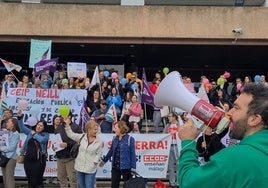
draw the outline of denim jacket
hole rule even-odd
[[[21,152],[26,152],[27,148],[27,146],[28,140],[32,138],[38,141],[40,144],[42,152],[42,154],[47,154],[47,143],[49,139],[49,133],[45,132],[37,133],[33,135],[31,135],[31,133],[32,129],[29,128],[24,125],[22,117],[19,121],[19,127],[21,131],[22,132],[27,135],[27,137],[22,147]]]
[[[8,131],[9,137],[9,145],[7,146],[1,146],[1,151],[5,154],[7,158],[10,158],[17,159],[17,155],[18,157],[16,150],[17,152],[17,147],[20,140],[20,135],[18,131],[12,132],[14,131]]]
[[[127,134],[122,137],[122,138],[120,146],[120,170],[131,169],[131,171],[136,171],[136,162],[135,143],[135,139],[129,135]],[[115,136],[112,142],[112,143],[111,147],[106,155],[106,157],[105,155],[102,160],[105,164],[112,156],[114,158],[116,148],[119,142],[119,137],[117,136]],[[129,139],[130,136],[130,142],[128,141]],[[112,163],[114,162],[112,159]]]

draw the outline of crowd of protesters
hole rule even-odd
[[[137,72],[127,73],[125,78],[121,79],[118,75],[111,77],[108,76],[106,71],[100,71],[99,74],[100,83],[91,85],[91,78],[68,78],[65,71],[59,71],[57,77],[53,78],[48,72],[37,76],[24,75],[19,81],[13,74],[7,74],[2,83],[2,93],[7,94],[9,88],[27,88],[50,89],[83,89],[87,90],[87,95],[86,102],[89,115],[91,116],[90,120],[98,124],[88,124],[86,141],[90,144],[95,141],[99,144],[99,140],[95,138],[97,132],[106,133],[116,133],[120,136],[116,139],[121,139],[126,133],[138,133],[142,132],[142,120],[144,117],[144,107],[142,99],[142,81],[138,76]],[[37,157],[36,170],[32,167],[32,163],[28,156],[24,164],[25,170],[29,183],[29,187],[43,187],[42,179],[44,171],[46,152],[45,148],[48,139],[47,132],[60,133],[63,140],[62,146],[64,149],[56,152],[58,169],[58,179],[61,187],[67,187],[68,183],[72,187],[77,187],[77,181],[75,177],[75,171],[80,185],[89,184],[92,188],[96,172],[96,166],[88,171],[84,172],[80,167],[79,160],[75,160],[69,156],[70,150],[74,142],[70,137],[77,141],[82,134],[82,131],[80,127],[71,122],[72,114],[63,120],[60,116],[55,116],[53,123],[53,130],[47,129],[46,122],[38,121],[34,129],[30,129],[24,126],[21,121],[21,113],[18,114],[19,122],[7,123],[13,115],[11,110],[7,109],[1,118],[1,129],[10,129],[11,124],[19,125],[21,129],[27,136],[27,141],[23,149],[23,153],[28,147],[37,145],[41,152],[40,154],[41,158]],[[241,78],[236,78],[231,88],[227,77],[221,74],[220,79],[213,79],[209,80],[206,76],[201,76],[201,82],[197,85],[191,82],[191,78],[187,76],[182,77],[182,81],[186,88],[193,94],[198,93],[200,87],[204,87],[207,94],[208,100],[211,104],[227,112],[232,108],[233,103],[241,93],[245,83],[252,82],[250,76],[246,76],[243,82]],[[151,107],[147,105],[148,109],[146,114],[148,119],[152,120],[155,133],[160,133],[159,127],[162,122],[164,126],[164,133],[174,134],[172,138],[177,139],[174,133],[178,132],[180,125],[178,119],[182,119],[181,123],[184,123],[185,117],[185,111],[179,114],[168,108],[168,112],[164,116],[161,108]],[[179,155],[177,150],[172,150],[170,155],[173,157],[170,161],[169,165],[170,177],[170,187],[177,187],[177,182],[173,162],[177,160]],[[120,125],[118,131],[113,130],[113,121],[105,116],[111,105],[115,105],[116,113]],[[149,89],[154,96],[162,80],[162,76],[161,72],[156,72],[155,77],[149,85]],[[123,173],[113,163],[113,175],[114,179],[113,186],[117,188],[119,181],[117,177]],[[200,139],[198,149],[202,154],[208,147],[205,143],[210,141]],[[258,83],[267,86],[268,84],[265,79],[265,75],[261,75]],[[8,173],[9,180],[14,170],[10,172],[2,168],[2,171],[5,172],[4,177]],[[84,179],[88,174],[89,172],[92,181],[86,183]],[[105,162],[112,156],[109,152],[103,160]],[[95,148],[100,158],[101,150]],[[127,176],[124,180],[129,179],[130,175],[129,170]],[[173,139],[172,146],[172,148],[177,144]],[[205,161],[209,161],[209,156],[207,156]],[[148,133],[147,126],[144,132]],[[17,157],[12,154],[13,159]],[[37,174],[32,171],[41,172]],[[117,150],[116,146],[112,150]],[[98,161],[94,161],[95,166]],[[12,116],[8,116],[10,112]],[[47,139],[43,139],[44,135]],[[126,131],[119,131],[123,129]],[[131,168],[136,166],[134,164]],[[62,126],[67,124],[68,126]]]

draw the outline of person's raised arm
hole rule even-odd
[[[30,128],[26,127],[24,123],[23,122],[22,114],[22,110],[18,110],[17,114],[18,118],[18,124],[20,131],[27,135],[31,133],[32,131]]]

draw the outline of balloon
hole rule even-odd
[[[132,78],[132,74],[131,73],[127,73],[126,76],[127,79],[131,79]]]
[[[103,74],[106,78],[107,77],[110,75],[109,71],[104,71]]]
[[[28,105],[28,101],[25,99],[21,99],[18,103],[18,108],[19,110],[23,110],[27,109]]]
[[[255,82],[259,82],[261,78],[260,75],[255,75],[254,80]]]
[[[64,84],[68,84],[68,79],[64,78],[65,79],[62,79],[61,83]]]
[[[126,78],[122,78],[121,81],[121,83],[124,87],[127,82]]]
[[[225,81],[224,78],[221,77],[217,79],[217,84],[220,85],[224,85]]]
[[[114,71],[111,75],[112,78],[114,79],[118,77],[117,73],[115,72]]]
[[[134,90],[138,88],[138,85],[135,83],[131,85],[131,88]]]
[[[63,105],[59,106],[59,110],[58,108],[59,114],[63,117],[68,117],[68,116],[70,112],[70,108],[66,105]]]
[[[240,84],[239,82],[236,86],[237,90],[240,90],[242,86],[241,82]]]
[[[37,123],[37,119],[34,117],[32,116],[28,118],[26,122],[27,125],[31,126],[31,127],[36,125]]]
[[[225,79],[226,79],[230,77],[230,73],[226,71],[223,75]]]
[[[29,112],[32,116],[37,117],[39,115],[39,111],[40,112],[38,107],[36,106],[31,106],[31,107],[29,111]]]
[[[163,72],[165,75],[169,73],[169,68],[168,67],[164,67],[163,70]]]

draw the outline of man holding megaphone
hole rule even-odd
[[[223,149],[211,157],[209,162],[208,162],[202,166],[199,165],[198,158],[198,153],[196,150],[196,144],[195,140],[200,132],[194,125],[192,120],[188,119],[185,124],[181,126],[178,132],[181,140],[181,150],[179,162],[179,184],[181,188],[199,187],[246,188],[266,188],[268,175],[267,171],[268,163],[268,88],[254,83],[245,85],[241,94],[234,103],[234,106],[228,113],[231,122],[229,136],[235,139],[241,140],[238,145]]]

